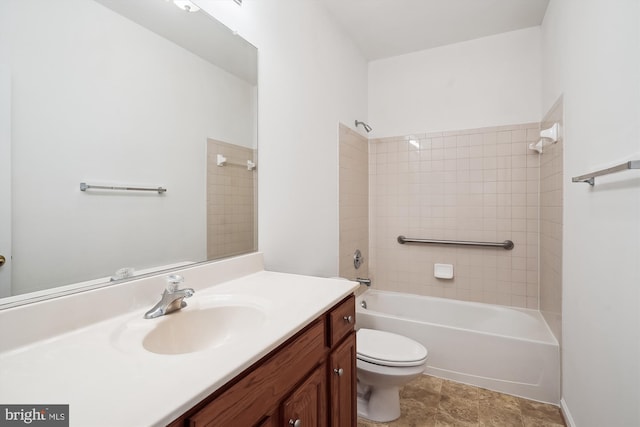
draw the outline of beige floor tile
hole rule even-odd
[[[523,416],[530,418],[539,420],[548,423],[564,425],[564,420],[560,408],[555,406],[538,402],[523,399],[519,399],[520,408]]]
[[[478,420],[481,427],[524,427],[524,423],[522,418],[521,411],[512,409],[488,406],[484,406],[479,408]]]
[[[438,381],[434,381],[434,377],[422,376],[425,378],[421,378],[406,385],[401,391],[400,396],[401,400],[411,400],[424,403],[426,407],[430,407],[436,409],[441,396],[440,391],[442,384],[442,380]]]
[[[535,418],[532,418],[527,416],[523,416],[524,426],[525,427],[565,427],[564,421],[562,424],[553,423]]]
[[[458,422],[449,420],[439,419],[437,417],[435,427],[479,427],[479,423],[472,423]]]
[[[479,396],[479,388],[465,384],[455,382],[447,380],[443,380],[441,391],[441,395],[453,396],[473,400],[478,400]]]
[[[519,399],[520,398],[485,389],[479,389],[479,408],[481,411],[485,408],[492,409],[507,409],[521,414]]]
[[[382,423],[378,423],[360,418],[358,418],[358,420],[357,427],[384,427],[388,426],[388,424]]]
[[[438,407],[436,417],[436,421],[459,425],[477,425],[478,421],[478,401],[456,395],[446,394],[442,394]],[[462,396],[468,396],[468,393],[464,392]]]
[[[397,420],[387,423],[377,423],[362,419],[358,419],[358,427],[566,427],[558,407],[516,397],[484,389],[424,375],[406,385],[400,392],[401,404],[401,417]]]
[[[437,411],[437,400],[435,406],[418,400],[404,398],[401,402],[401,418],[388,424],[391,427],[435,427],[435,418]]]

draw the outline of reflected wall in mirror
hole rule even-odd
[[[118,269],[127,268],[142,273],[256,250],[255,205],[255,169],[243,171],[251,177],[250,197],[241,196],[250,227],[226,226],[219,212],[237,212],[237,206],[224,206],[239,199],[233,192],[238,185],[231,176],[219,181],[208,176],[208,169],[220,173],[207,164],[208,138],[255,153],[257,138],[257,50],[204,12],[188,13],[163,0],[5,0],[0,5],[0,179],[0,253],[8,260],[0,269],[0,306],[21,295],[81,283],[92,286],[108,282]],[[166,188],[166,193],[134,191],[80,190],[81,181],[91,185]],[[234,241],[236,232],[246,244],[219,246],[207,236]],[[223,195],[214,192],[225,186]],[[225,230],[216,234],[217,225]]]
[[[256,184],[256,149],[209,139],[207,143],[207,255],[208,259],[213,259],[250,252],[257,247],[257,222],[256,207],[257,203]]]

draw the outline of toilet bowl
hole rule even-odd
[[[358,383],[357,410],[359,416],[377,422],[389,422],[400,417],[399,389],[408,382],[422,374],[426,368],[427,351],[424,346],[406,337],[392,333],[362,328],[358,330],[356,347],[357,359],[356,363]]]

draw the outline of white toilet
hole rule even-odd
[[[358,416],[377,422],[387,422],[400,418],[399,388],[423,373],[426,367],[427,349],[419,343],[406,337],[388,332],[361,328],[357,332],[357,363],[356,361],[358,384],[357,408]]]

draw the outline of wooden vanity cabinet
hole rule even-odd
[[[357,422],[356,381],[356,338],[355,333],[351,333],[329,356],[329,367],[330,379],[329,383],[330,391],[330,426],[355,426]]]
[[[328,312],[329,328],[329,337],[328,342],[331,348],[327,363],[329,378],[329,403],[330,427],[343,427],[356,426],[357,418],[356,388],[357,384],[356,373],[356,336],[354,328],[355,320],[355,298],[351,296]]]
[[[290,395],[282,404],[282,416],[280,425],[297,427],[308,426],[326,426],[327,413],[326,411],[327,405],[326,374],[325,366],[321,365],[299,386]]]
[[[351,295],[323,314],[298,333],[276,349],[174,421],[168,426],[211,427],[356,427],[356,408],[355,333],[354,329],[355,309],[355,297]]]

